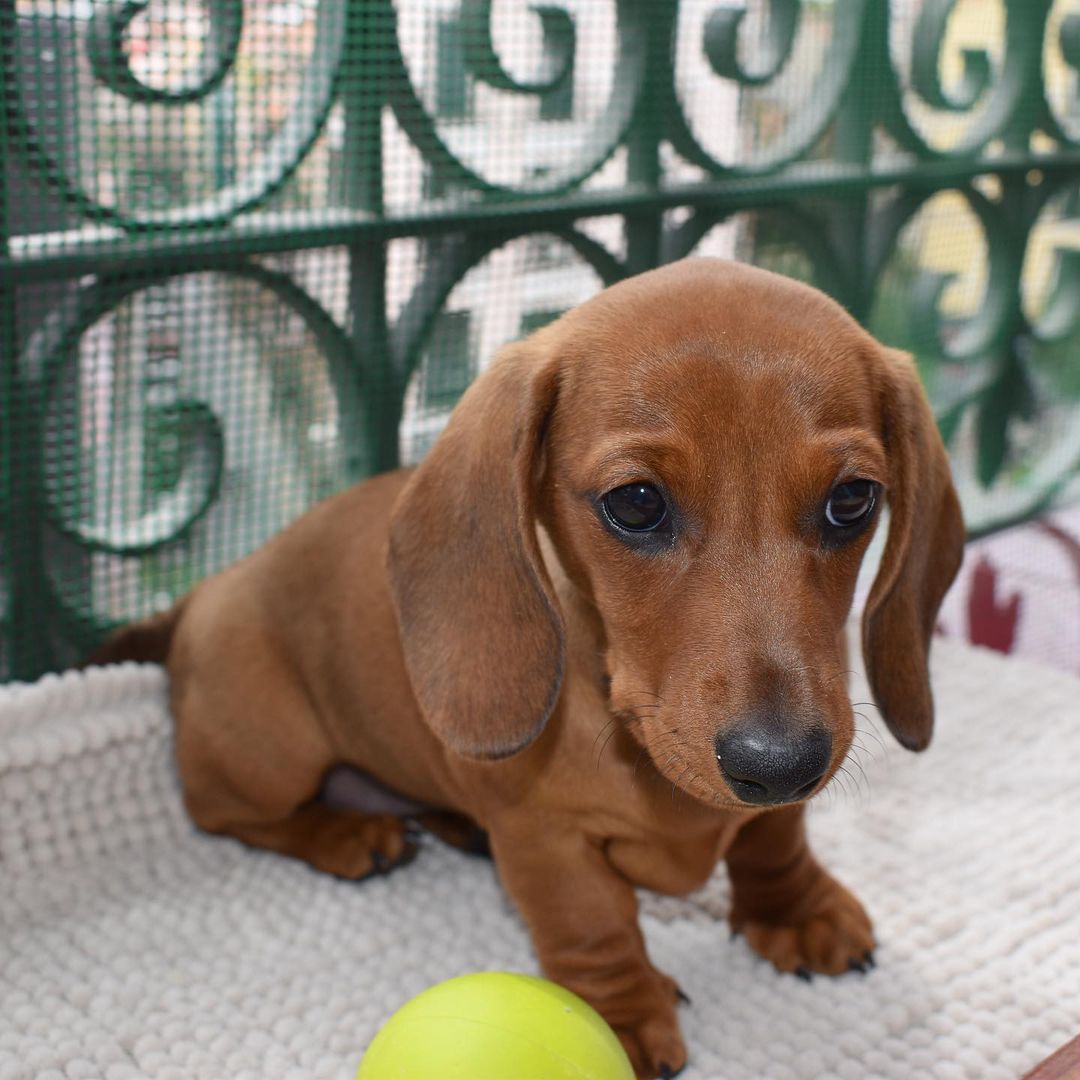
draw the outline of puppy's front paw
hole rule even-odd
[[[686,1050],[673,1007],[669,1006],[642,1019],[639,1023],[618,1025],[614,1029],[627,1052],[638,1080],[669,1080],[680,1072],[686,1064]]]
[[[673,979],[652,968],[648,989],[594,1004],[609,1022],[624,1046],[639,1080],[666,1080],[675,1076],[685,1067],[687,1056],[676,1014],[677,1002],[689,1000]]]
[[[874,936],[870,919],[858,899],[836,880],[823,873],[806,894],[792,898],[791,904],[785,909],[754,912],[739,908],[737,901],[730,920],[733,930],[744,935],[753,950],[780,970],[808,977],[811,972],[838,975],[850,970],[864,970],[873,964]]]

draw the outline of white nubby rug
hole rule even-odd
[[[164,677],[158,668],[128,666],[66,675],[0,690],[0,1079],[5,1080],[201,1080],[350,1078],[377,1026],[405,1000],[438,980],[477,969],[536,971],[526,931],[502,894],[490,865],[430,841],[410,868],[357,886],[319,875],[297,862],[196,833],[183,816],[171,760]],[[1016,1078],[1080,1030],[1080,682],[1068,675],[942,641],[934,645],[939,727],[931,749],[918,757],[867,734],[850,778],[820,799],[810,818],[814,845],[825,863],[859,894],[874,918],[880,943],[875,971],[807,983],[775,973],[724,926],[728,884],[722,867],[707,888],[685,900],[642,895],[642,921],[656,966],[673,974],[693,1001],[680,1011],[691,1059],[685,1080],[768,1078]],[[859,682],[854,700],[870,700]]]

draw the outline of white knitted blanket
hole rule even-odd
[[[479,968],[536,971],[525,928],[504,900],[490,865],[430,842],[411,868],[358,886],[317,874],[298,863],[193,832],[178,802],[161,670],[129,666],[58,677],[0,690],[0,1079],[207,1080],[350,1077],[377,1026],[403,1001],[437,980]],[[860,767],[813,811],[811,830],[820,856],[860,895],[875,918],[880,944],[876,971],[807,983],[777,974],[722,925],[727,887],[722,869],[708,887],[684,901],[642,895],[643,923],[654,962],[675,975],[693,1002],[680,1010],[692,1061],[685,1078],[1016,1078],[1080,1029],[1080,682],[1064,674],[941,641],[934,647],[939,723],[934,747],[921,757],[867,736]]]

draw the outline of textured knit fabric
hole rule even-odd
[[[358,886],[317,874],[298,862],[195,833],[183,814],[171,760],[164,677],[158,668],[129,666],[46,678],[34,686],[0,689],[0,1079],[207,1080],[350,1077],[376,1028],[398,1005],[433,982],[474,969],[536,970],[526,930],[503,896],[490,865],[430,842],[412,867]],[[724,926],[728,886],[722,869],[700,893],[678,900],[642,893],[642,921],[655,964],[676,977],[693,1002],[680,1010],[691,1059],[685,1079],[930,1077],[1015,1078],[1080,1029],[1080,682],[1068,675],[944,640],[934,647],[939,720],[936,742],[924,756],[906,755],[872,721],[873,709],[860,707],[861,749],[811,813],[811,836],[823,861],[858,893],[874,917],[880,942],[875,971],[806,983],[776,974]],[[858,683],[854,700],[870,700]]]

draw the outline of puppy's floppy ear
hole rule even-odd
[[[564,634],[561,614],[539,551],[535,528],[536,482],[545,427],[557,397],[558,364],[533,338],[508,347],[462,397],[447,427],[402,492],[391,516],[388,561],[390,584],[412,687],[426,722],[447,745],[463,755],[485,758],[506,757],[533,742],[545,725],[560,691],[564,659]]]
[[[933,704],[927,667],[930,641],[940,603],[956,575],[962,556],[965,531],[957,496],[952,483],[947,455],[911,357],[893,350],[883,350],[880,408],[884,438],[889,459],[890,526],[885,551],[863,616],[863,649],[870,683],[887,725],[901,744],[911,750],[922,750],[929,743],[933,725]]]

